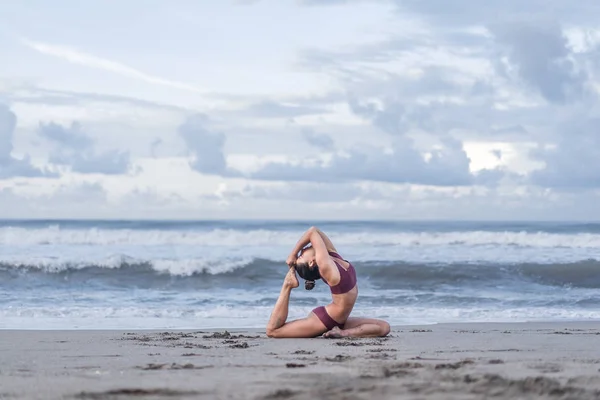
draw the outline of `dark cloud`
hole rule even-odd
[[[13,146],[13,138],[17,122],[17,116],[5,105],[0,103],[0,179],[5,179],[15,177],[56,177],[56,174],[45,170],[41,170],[33,166],[28,155],[25,155],[21,160],[12,156]]]
[[[564,103],[570,99],[579,99],[583,95],[588,77],[584,71],[578,69],[571,59],[572,51],[568,48],[567,43],[560,26],[555,23],[536,24],[524,23],[510,23],[512,24],[494,25],[489,27],[500,46],[499,56],[507,56],[509,61],[516,69],[520,78],[529,86],[540,93],[547,101],[558,103]],[[497,61],[496,66],[501,69],[500,73],[506,77],[507,73],[502,64]]]
[[[82,127],[78,122],[74,122],[69,126],[64,126],[51,122],[49,123],[40,123],[38,130],[39,136],[55,144],[55,149],[50,153],[49,160],[52,164],[67,166],[74,172],[85,174],[98,174],[115,175],[127,173],[130,169],[131,165],[129,153],[116,150],[110,150],[100,153],[94,151],[95,141],[82,131]]]
[[[600,188],[600,117],[597,112],[595,117],[582,114],[558,126],[555,133],[531,152],[532,158],[545,164],[543,168],[532,172],[530,179],[531,183],[541,186],[565,190],[595,188]]]
[[[60,125],[52,122],[47,124],[41,124],[40,128],[38,132],[40,136],[50,141],[57,143],[62,147],[66,147],[73,150],[82,151],[91,148],[94,144],[94,140],[82,132],[82,126],[78,122],[74,122],[68,127],[64,127]]]
[[[191,168],[201,173],[228,176],[236,176],[237,172],[228,168],[224,154],[223,149],[225,142],[225,135],[220,132],[211,130],[209,118],[202,114],[194,114],[186,119],[182,125],[178,128],[178,132],[186,144],[188,152],[194,159],[189,163]]]

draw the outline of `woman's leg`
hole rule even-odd
[[[343,329],[336,327],[322,335],[329,338],[354,337],[383,337],[388,335],[390,331],[390,325],[385,321],[376,319],[364,318],[357,318],[349,317],[345,323]]]
[[[317,317],[312,313],[306,318],[285,323],[288,315],[289,300],[292,289],[298,287],[299,285],[294,268],[290,268],[286,276],[278,299],[266,328],[266,333],[269,338],[309,338],[319,336],[328,330]]]

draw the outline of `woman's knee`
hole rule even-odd
[[[379,324],[381,331],[381,336],[384,337],[388,335],[390,333],[391,329],[391,328],[388,322],[384,321],[381,321]]]

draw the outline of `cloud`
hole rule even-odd
[[[528,23],[510,23],[512,24],[492,25],[490,28],[498,43],[507,50],[498,52],[500,56],[507,55],[509,63],[513,65],[518,75],[526,84],[535,89],[548,101],[556,103],[564,103],[570,99],[579,99],[583,94],[588,77],[584,70],[577,70],[576,66],[571,59],[572,53],[567,45],[567,41],[559,25],[555,23],[532,24]],[[508,75],[507,67],[499,59],[496,65],[501,75]]]
[[[476,0],[447,1],[443,0],[389,0],[397,5],[400,13],[412,12],[433,19],[435,26],[444,25],[458,26],[487,24],[491,22],[506,21],[525,18],[531,19],[534,14],[537,18],[550,18],[573,22],[596,22],[596,16],[600,10],[600,4],[594,0],[582,0],[575,3],[569,3],[562,0],[531,0],[524,2],[517,0],[490,0],[483,2]]]
[[[161,138],[157,138],[153,140],[150,146],[150,152],[152,157],[155,158],[157,157],[157,151],[159,147],[163,144],[163,140]]]
[[[469,169],[470,161],[460,143],[448,138],[444,139],[439,147],[430,151],[427,158],[415,149],[413,141],[409,138],[404,137],[395,139],[389,153],[382,148],[368,145],[363,145],[348,150],[346,154],[334,154],[329,161],[314,160],[297,164],[286,162],[270,162],[258,170],[245,176],[253,179],[270,180],[281,180],[311,182],[336,182],[373,181],[393,183],[405,183],[440,186],[454,186],[471,185],[475,183],[494,184],[502,175],[499,170],[497,174],[489,174],[478,180],[476,175],[472,174]]]
[[[244,110],[253,117],[264,118],[291,118],[308,115],[316,115],[326,113],[325,109],[317,107],[304,105],[299,105],[285,104],[273,101],[269,101],[265,100],[251,105]]]
[[[366,2],[367,0],[297,0],[298,3],[302,5],[313,6],[324,6],[335,5],[350,4],[355,3]],[[374,1],[372,0],[368,0],[370,2]]]
[[[531,152],[533,158],[544,163],[544,167],[531,173],[530,182],[536,185],[564,190],[600,188],[600,114],[591,115],[587,113],[583,113],[560,125],[551,137]]]
[[[600,184],[600,158],[597,125],[597,101],[598,43],[586,36],[584,46],[568,35],[563,25],[540,18],[523,22],[523,15],[543,4],[534,0],[538,5],[493,1],[484,3],[467,1],[460,3],[406,1],[398,6],[436,20],[429,33],[421,36],[411,46],[406,36],[400,35],[377,42],[332,51],[324,50],[304,52],[306,66],[327,71],[346,88],[348,106],[351,112],[391,136],[417,138],[421,141],[433,136],[447,144],[445,164],[440,161],[435,169],[419,158],[409,142],[403,145],[402,157],[393,157],[399,149],[376,158],[377,150],[351,150],[348,161],[365,167],[361,177],[381,181],[439,185],[493,184],[507,178],[552,189],[595,188]],[[522,142],[539,145],[530,155],[530,161],[543,163],[543,167],[529,176],[509,174],[502,168],[480,171],[476,175],[468,173],[466,156],[458,150],[462,141],[470,139],[478,141]],[[282,176],[300,180],[302,176],[346,177],[353,171],[348,166],[343,174],[339,159],[334,156],[332,163],[309,167],[273,165],[261,172],[271,178]],[[576,6],[580,13],[600,8],[596,3],[584,1]],[[447,182],[442,182],[432,177],[447,174]],[[388,71],[388,62],[400,67]],[[504,154],[495,154],[501,162]],[[515,15],[513,22],[505,16]],[[564,12],[575,18],[577,13]],[[464,10],[465,3],[474,5]],[[560,9],[564,4],[553,3]]]
[[[82,151],[92,147],[94,143],[93,139],[81,132],[81,125],[77,122],[73,122],[69,128],[66,128],[61,125],[55,123],[43,124],[40,125],[39,134],[42,137],[51,141],[57,142],[62,147],[66,147],[73,150]]]
[[[600,122],[595,91],[600,70],[598,38],[593,19],[600,9],[599,3],[586,0],[571,5],[559,0],[505,1],[381,0],[376,15],[382,23],[375,24],[358,3],[369,4],[378,0],[294,0],[276,12],[288,13],[295,6],[332,6],[331,10],[295,9],[293,25],[304,26],[323,18],[322,10],[343,15],[326,41],[307,31],[296,38],[280,34],[275,42],[255,41],[260,47],[226,55],[228,60],[209,57],[208,74],[236,62],[260,69],[263,58],[250,59],[254,53],[276,51],[270,82],[291,82],[291,74],[301,79],[305,94],[274,97],[273,91],[285,91],[283,86],[232,85],[227,79],[211,83],[230,86],[235,93],[202,95],[212,105],[206,114],[195,114],[198,97],[177,91],[173,104],[189,104],[193,109],[125,96],[31,88],[11,89],[8,98],[21,118],[17,145],[30,145],[29,127],[41,118],[63,124],[40,124],[40,138],[29,152],[37,160],[44,157],[50,142],[48,162],[86,174],[98,171],[113,175],[129,171],[130,161],[147,171],[140,177],[74,176],[67,179],[104,181],[111,201],[126,188],[132,193],[118,201],[127,202],[154,198],[155,208],[144,211],[151,214],[204,215],[294,215],[317,208],[323,215],[399,217],[509,217],[591,215],[600,185],[600,144],[596,127]],[[47,43],[26,40],[13,56],[30,49],[71,63],[112,73],[108,78],[128,77],[144,87],[146,97],[165,87],[198,92],[197,88],[182,82],[148,74],[154,70],[140,64],[139,70],[112,60],[99,57],[92,48],[82,50],[54,45],[56,38],[46,38]],[[63,115],[84,122],[92,119],[112,137],[131,131],[124,142],[139,159],[132,160],[127,152],[105,151],[80,124],[64,124]],[[131,207],[103,200],[97,186],[81,186],[81,197],[63,195],[63,202],[83,201],[87,189],[105,212],[138,212]],[[79,79],[63,80],[60,71],[30,70],[42,80],[54,75],[53,86],[82,84]],[[20,151],[21,160],[2,167],[2,174],[12,175],[32,164]],[[0,136],[0,155],[18,156],[5,136]],[[174,60],[190,60],[184,44],[171,48]],[[214,14],[230,12],[232,1],[225,7],[203,9]],[[149,62],[151,46],[136,49]],[[296,51],[302,71],[289,63]],[[146,193],[142,187],[156,187],[157,194]],[[140,25],[138,33],[146,38],[145,25]],[[572,208],[587,205],[586,212]],[[276,31],[264,31],[267,36],[277,35]],[[174,112],[160,113],[161,107]],[[117,104],[107,108],[105,102]]]
[[[0,210],[0,217],[25,218],[58,218],[63,217],[76,218],[94,211],[95,215],[101,215],[107,207],[107,194],[104,188],[97,183],[80,182],[82,183],[58,185],[52,192],[34,195],[21,193],[14,188],[5,188],[0,191],[0,204],[5,205],[6,209]]]
[[[185,204],[175,195],[161,195],[153,191],[134,188],[119,196],[111,195],[110,191],[100,182],[94,181],[81,181],[57,184],[50,190],[42,194],[25,193],[20,187],[4,188],[0,190],[0,202],[3,206],[0,210],[0,218],[50,218],[54,219],[73,218],[87,219],[94,218],[147,218],[151,219],[164,216],[185,217],[185,213],[193,210],[192,204]],[[178,207],[187,206],[180,214]]]
[[[66,46],[54,45],[22,38],[21,42],[28,47],[43,54],[60,58],[71,63],[103,70],[149,83],[194,92],[203,92],[199,89],[189,84],[162,78],[148,74],[118,62],[95,56]]]
[[[334,142],[332,138],[328,135],[315,132],[312,128],[302,128],[302,137],[311,145],[321,150],[330,151],[334,150]]]
[[[246,199],[250,198],[254,199],[277,200],[289,200],[316,203],[331,203],[351,201],[364,195],[364,190],[353,184],[339,184],[306,182],[302,182],[291,185],[285,183],[259,184],[254,183],[245,185],[241,188],[237,189],[231,189],[227,188],[219,193],[218,197],[226,200],[239,199]]]
[[[85,174],[97,174],[116,175],[123,174],[129,171],[131,166],[130,156],[128,152],[123,152],[116,150],[109,150],[102,153],[96,153],[94,150],[95,144],[94,140],[82,131],[82,127],[78,122],[74,122],[68,127],[51,122],[49,123],[40,123],[38,130],[38,135],[47,140],[55,144],[55,149],[50,153],[49,162],[54,164],[67,166],[74,172]]]
[[[188,153],[194,158],[190,163],[191,168],[201,173],[228,176],[234,176],[238,173],[228,167],[223,150],[225,142],[225,135],[220,132],[209,130],[210,121],[204,114],[196,114],[187,118],[184,122],[178,129],[178,133],[184,141],[187,147]]]
[[[14,87],[11,92],[21,91],[26,93],[13,94],[15,93],[10,93],[6,95],[11,102],[29,103],[51,105],[84,105],[90,102],[100,102],[120,104],[124,104],[152,109],[160,109],[170,111],[186,113],[191,111],[186,108],[174,105],[150,101],[142,99],[125,96],[97,93],[66,91],[68,90],[57,90],[28,86]]]
[[[12,150],[12,140],[14,131],[16,127],[16,116],[6,105],[0,104],[0,161],[6,161],[10,159]]]
[[[13,136],[16,128],[17,118],[15,114],[5,105],[0,103],[0,179],[5,179],[15,177],[56,177],[57,175],[49,171],[39,169],[33,166],[28,155],[25,155],[21,160],[12,156],[13,148]]]

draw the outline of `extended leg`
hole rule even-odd
[[[290,268],[284,280],[279,297],[276,303],[266,328],[266,332],[268,336],[272,337],[270,334],[284,325],[287,319],[289,306],[289,300],[292,289],[298,287],[299,285],[294,269]]]
[[[322,336],[330,338],[353,337],[383,337],[388,335],[390,331],[390,325],[385,321],[376,319],[362,318],[351,318],[353,317],[347,319],[342,329],[335,327],[331,330]]]
[[[299,286],[295,271],[292,267],[286,276],[278,299],[266,328],[266,333],[269,338],[309,338],[318,336],[327,331],[325,327],[317,317],[312,313],[307,318],[288,322],[286,323],[288,315],[289,301],[291,290]]]

